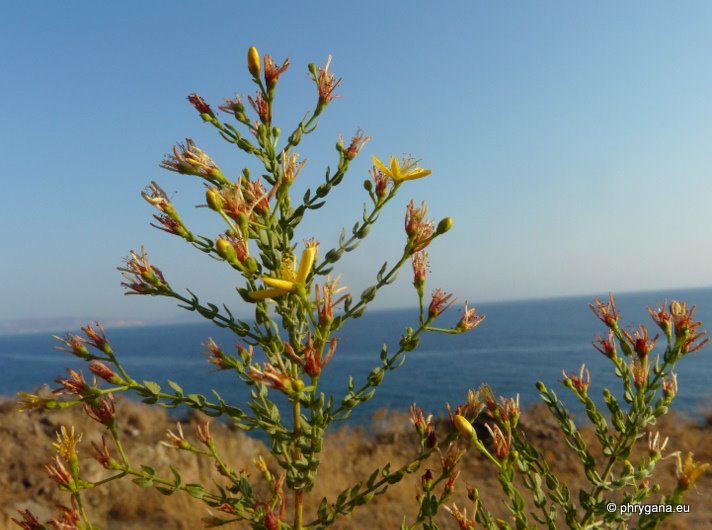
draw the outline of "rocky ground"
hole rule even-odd
[[[10,519],[17,516],[17,510],[29,508],[43,520],[51,518],[56,504],[67,504],[68,499],[47,476],[43,466],[53,455],[51,444],[60,425],[74,425],[85,434],[79,446],[81,468],[86,470],[86,478],[96,480],[108,474],[91,457],[91,441],[101,441],[101,426],[86,418],[80,408],[48,413],[41,411],[17,414],[14,402],[7,400],[0,407],[0,528],[15,528]],[[368,428],[345,429],[331,433],[325,444],[318,485],[309,497],[306,513],[311,515],[323,496],[333,499],[342,490],[367,477],[373,469],[389,462],[394,466],[404,462],[415,453],[417,443],[407,418],[400,414],[380,412]],[[194,529],[202,527],[201,519],[209,514],[206,505],[180,493],[167,497],[152,489],[140,488],[124,479],[85,493],[87,509],[95,523],[103,529]],[[175,429],[175,419],[167,417],[161,409],[126,401],[119,404],[119,425],[132,463],[152,465],[161,475],[170,476],[169,464],[179,469],[185,482],[202,482],[208,486],[215,475],[211,461],[161,445],[167,429]],[[437,469],[440,462],[433,460],[393,489],[333,527],[347,529],[381,529],[398,528],[405,513],[411,522],[418,511],[415,498],[419,490],[420,477],[427,466]],[[522,413],[522,425],[574,492],[583,483],[580,466],[556,432],[556,425],[541,408]],[[253,460],[262,455],[274,472],[279,470],[269,459],[269,451],[261,442],[227,426],[214,423],[212,431],[220,450],[234,469],[247,469],[256,485],[262,480]],[[671,439],[667,451],[694,451],[696,460],[712,462],[712,426],[670,415],[656,427]],[[499,500],[499,486],[490,464],[471,452],[465,456],[453,500],[460,506],[469,506],[464,498],[466,483],[478,486],[486,505],[499,516],[506,517],[508,513]],[[690,512],[669,521],[665,528],[712,528],[712,510],[707,502],[712,496],[712,476],[711,472],[702,477],[686,499],[690,504]],[[672,457],[657,468],[657,475],[666,492],[675,484],[675,465]],[[183,429],[191,438],[200,418],[193,415],[183,418]],[[438,517],[441,528],[458,528],[447,512]],[[586,438],[592,439],[591,431],[583,431]]]

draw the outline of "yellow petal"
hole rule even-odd
[[[273,278],[265,276],[262,279],[266,285],[279,289],[280,289],[286,292],[290,291],[294,288],[295,284],[294,282],[287,280]]]
[[[405,181],[408,180],[413,180],[421,178],[431,174],[433,172],[430,170],[424,170],[421,168],[416,168],[416,169],[403,176],[401,180]]]
[[[390,160],[391,166],[390,175],[394,181],[401,181],[401,176],[400,165],[397,157],[391,157]]]
[[[263,300],[269,298],[274,298],[282,295],[288,292],[283,289],[271,288],[273,289],[263,289],[255,291],[249,293],[250,298],[254,300]]]
[[[303,253],[300,261],[299,268],[296,278],[296,283],[304,283],[311,269],[314,262],[317,250],[316,246],[307,246]]]
[[[379,170],[386,174],[390,174],[390,170],[374,155],[372,155],[372,161],[378,170]]]

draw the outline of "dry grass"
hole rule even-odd
[[[80,448],[81,462],[89,479],[98,479],[107,473],[90,457],[90,441],[100,441],[101,427],[84,417],[80,409],[70,409],[50,414],[43,412],[17,414],[13,403],[7,402],[0,406],[0,485],[0,528],[13,528],[10,518],[21,508],[29,508],[43,519],[49,518],[54,504],[67,503],[67,499],[46,476],[42,465],[51,457],[51,444],[60,425],[74,425],[86,434]],[[333,500],[338,492],[367,477],[373,469],[389,462],[394,466],[403,463],[416,452],[416,441],[406,417],[401,414],[380,412],[370,426],[332,432],[326,440],[317,486],[309,498],[305,513],[312,514],[323,495]],[[85,493],[86,501],[95,523],[106,529],[193,529],[202,527],[200,519],[208,513],[201,502],[180,494],[166,497],[151,489],[142,489],[125,480]],[[210,461],[160,445],[167,429],[176,426],[161,410],[126,401],[119,405],[119,422],[132,463],[148,464],[158,469],[160,475],[169,476],[169,463],[180,470],[185,482],[202,482],[208,486],[214,474]],[[385,494],[334,526],[340,529],[383,529],[398,528],[404,513],[412,520],[417,511],[415,498],[424,467]],[[574,492],[584,483],[579,465],[556,434],[556,426],[543,409],[536,408],[522,414],[522,424],[531,439]],[[224,425],[214,424],[212,430],[221,452],[233,468],[249,470],[256,485],[261,479],[252,461],[260,454],[270,463],[268,449],[260,442]],[[697,460],[712,462],[712,428],[672,415],[658,425],[659,430],[671,438],[667,451],[692,450]],[[506,510],[499,500],[499,487],[491,465],[471,453],[465,456],[454,500],[464,506],[465,482],[477,486],[486,504],[499,516],[506,517]],[[705,502],[712,493],[712,475],[702,477],[686,499],[691,505],[691,512],[670,521],[666,528],[712,528],[712,511]],[[671,458],[658,467],[658,476],[666,492],[674,485],[674,463]],[[187,435],[200,418],[192,414],[183,424]],[[444,512],[439,520],[442,528],[457,528]],[[440,464],[434,460],[426,464],[436,469]],[[593,435],[589,430],[583,432],[589,440]]]

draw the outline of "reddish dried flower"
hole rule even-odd
[[[421,251],[411,255],[412,266],[414,275],[413,284],[418,291],[418,292],[422,294],[422,290],[426,279],[428,268],[428,255],[427,251]]]
[[[271,363],[265,362],[261,369],[256,365],[251,365],[247,375],[255,381],[288,394],[292,392],[294,388],[291,378],[288,373],[280,358],[279,359],[281,367],[277,368]]]
[[[348,160],[353,160],[358,154],[361,150],[365,144],[371,140],[371,136],[365,136],[365,133],[359,128],[354,136],[353,136],[349,147],[344,150],[344,157]],[[343,149],[343,139],[340,134],[339,139],[339,144]]]
[[[212,439],[210,431],[210,424],[209,420],[199,424],[196,429],[196,435],[199,441],[209,446],[212,442]]]
[[[454,443],[450,443],[444,456],[440,453],[441,466],[443,470],[448,473],[454,471],[459,462],[466,451]]]
[[[260,120],[264,124],[268,124],[271,120],[271,115],[270,106],[267,100],[263,96],[262,94],[258,92],[253,100],[252,96],[248,96],[248,100],[251,105],[257,114]]]
[[[154,227],[174,235],[177,235],[184,238],[190,238],[190,233],[181,222],[173,218],[166,214],[154,214],[153,216],[160,224],[160,225],[149,223]]]
[[[169,214],[175,211],[171,202],[165,191],[153,180],[150,185],[145,188],[141,193],[141,195],[145,200],[158,209],[163,212]]]
[[[281,67],[277,67],[269,54],[265,54],[263,61],[264,65],[264,76],[267,89],[270,90],[274,88],[281,74],[285,72],[289,66],[289,59],[287,58],[283,63]]]
[[[192,450],[192,446],[185,437],[180,422],[177,422],[177,434],[170,430],[166,431],[166,435],[169,441],[161,441],[161,444],[167,447],[186,450]]]
[[[24,530],[39,530],[43,528],[36,516],[28,509],[24,510],[25,511],[17,510],[23,520],[12,518],[12,521]]]
[[[187,97],[188,100],[201,115],[205,119],[205,115],[215,119],[215,115],[210,107],[204,100],[202,97],[195,93]]]
[[[122,276],[129,281],[120,283],[129,291],[125,294],[150,294],[152,295],[171,292],[170,286],[167,283],[161,271],[149,263],[147,254],[142,246],[140,255],[132,250],[129,257],[125,258],[125,266],[116,268],[123,273]]]
[[[454,502],[451,507],[446,506],[445,509],[447,511],[451,514],[457,523],[460,530],[474,530],[476,526],[475,515],[473,512],[472,519],[468,519],[467,508],[462,513]]]
[[[237,353],[241,360],[246,364],[250,363],[252,359],[253,355],[253,347],[251,345],[247,348],[240,344],[236,344]]]
[[[109,393],[101,397],[93,403],[85,403],[84,409],[88,416],[98,422],[104,425],[109,426],[113,425],[115,416],[115,402],[113,394]]]
[[[240,95],[236,94],[234,99],[224,98],[225,104],[218,107],[221,110],[228,113],[232,113],[240,122],[244,122],[248,121],[246,117],[244,112],[245,108]]]
[[[495,456],[501,460],[505,458],[509,455],[511,444],[511,436],[508,431],[507,435],[505,435],[497,424],[486,423],[485,426],[491,437]]]
[[[385,197],[388,191],[388,185],[390,180],[387,174],[380,170],[374,165],[369,171],[375,185],[375,192],[377,197],[381,198]]]
[[[279,182],[272,187],[272,188],[268,193],[263,185],[261,179],[257,181],[246,181],[244,184],[244,193],[249,205],[249,212],[251,213],[253,209],[255,209],[262,214],[269,212],[269,202],[274,196],[279,186]]]
[[[78,357],[85,359],[89,358],[91,355],[86,346],[87,341],[84,338],[72,333],[66,333],[64,339],[56,335],[52,337],[64,344],[66,348],[58,346],[56,349],[70,353]]]
[[[670,336],[672,328],[672,316],[667,310],[667,299],[664,303],[657,308],[648,307],[647,310],[654,322],[662,329],[666,336]]]
[[[413,403],[410,408],[410,419],[411,423],[415,426],[416,430],[421,437],[425,435],[426,427],[430,423],[432,419],[432,415],[428,416],[427,421],[423,414],[422,408],[418,407]]]
[[[616,354],[616,344],[614,338],[614,334],[612,330],[609,330],[608,339],[603,339],[600,335],[596,335],[596,341],[592,343],[593,347],[607,357],[611,359],[615,358]]]
[[[55,455],[54,460],[44,466],[48,474],[49,478],[53,480],[61,486],[69,486],[73,479],[70,473],[60,459],[59,455]]]
[[[121,378],[110,368],[100,361],[93,360],[89,364],[89,371],[95,375],[95,376],[99,377],[108,383],[117,384],[121,382]]]
[[[318,111],[338,96],[333,93],[341,82],[342,78],[337,78],[329,70],[332,57],[329,55],[325,64],[323,67],[319,67],[312,71],[312,79],[316,82],[319,96],[319,107]]]
[[[572,374],[568,375],[562,371],[564,378],[570,380],[575,389],[582,395],[586,395],[588,388],[590,384],[590,373],[587,367],[583,363],[580,370],[579,375]]]
[[[96,329],[91,327],[91,325],[87,325],[81,328],[87,339],[87,343],[93,347],[105,353],[109,354],[111,353],[111,349],[103,327],[100,322],[95,322]]]
[[[239,221],[240,217],[244,216],[249,219],[251,216],[254,205],[249,202],[243,191],[242,180],[236,184],[222,187],[215,192],[218,194],[218,199],[222,206],[223,211],[235,221]]]
[[[215,365],[220,370],[230,369],[232,366],[228,357],[224,353],[220,347],[216,344],[212,338],[208,338],[202,345],[208,349],[208,351],[202,353],[207,356],[210,363]]]
[[[461,472],[457,471],[457,472],[452,474],[448,479],[445,484],[443,494],[447,497],[451,496],[454,492],[455,487],[455,483]]]
[[[485,319],[485,315],[478,315],[476,307],[468,308],[468,304],[466,301],[463,314],[455,329],[461,332],[468,331],[476,327]]]
[[[657,335],[650,340],[648,340],[648,331],[645,325],[640,324],[640,332],[632,327],[632,335],[626,330],[621,331],[631,345],[638,356],[641,360],[646,358],[650,352],[654,347],[659,335]]]
[[[172,155],[166,155],[165,159],[161,162],[160,166],[168,170],[182,174],[197,176],[208,180],[212,182],[227,183],[227,181],[220,169],[210,156],[196,146],[192,139],[187,138],[185,144],[178,144],[172,147]]]
[[[664,380],[662,387],[662,393],[664,398],[670,400],[674,398],[677,393],[678,389],[677,378],[675,373],[670,373],[669,377]]]
[[[329,346],[328,352],[322,357],[320,352],[322,349],[320,345],[315,346],[311,332],[308,332],[306,346],[297,354],[289,343],[285,343],[285,353],[304,368],[305,372],[312,377],[318,377],[325,366],[329,363],[335,352],[337,345],[337,339],[333,336]]]
[[[58,378],[54,381],[61,386],[52,392],[57,395],[73,395],[81,397],[85,397],[91,395],[93,391],[92,387],[87,384],[82,374],[72,369],[67,369],[68,378]]]
[[[682,349],[683,353],[691,353],[697,351],[707,344],[710,340],[710,338],[706,336],[708,332],[704,331],[703,332],[691,334],[689,338],[685,342]]]
[[[431,238],[435,231],[434,223],[430,220],[425,218],[427,211],[427,206],[424,200],[419,208],[415,208],[413,199],[407,206],[405,221],[405,229],[411,249],[411,253],[419,252],[428,246]]]
[[[70,508],[59,504],[58,507],[61,511],[61,516],[48,522],[55,530],[78,530],[81,519],[81,515],[75,498],[72,496],[71,501],[72,507]]]
[[[438,288],[433,292],[431,301],[429,307],[428,314],[431,319],[437,317],[452,306],[456,300],[451,293],[446,293],[441,289]]]
[[[299,154],[295,152],[296,153],[284,153],[282,160],[282,179],[288,184],[292,184],[296,179],[307,161],[306,159],[298,163]]]
[[[501,397],[497,408],[500,420],[505,423],[509,423],[512,427],[516,426],[521,412],[519,394],[518,394],[513,398],[509,398]]]
[[[596,297],[593,304],[589,304],[589,306],[596,316],[606,325],[611,328],[615,327],[620,317],[615,306],[615,300],[611,292],[609,295],[609,302],[606,304],[603,303]]]
[[[96,443],[92,441],[92,445],[94,449],[93,458],[98,462],[106,469],[114,469],[115,462],[111,456],[104,436],[102,436],[102,443],[101,447]]]
[[[677,301],[672,301],[670,305],[670,310],[676,335],[679,341],[681,337],[685,338],[682,347],[682,354],[696,351],[703,347],[710,340],[705,331],[698,332],[697,329],[701,326],[701,322],[695,322],[693,318],[697,306],[693,305],[688,311],[686,303]]]
[[[324,283],[323,288],[318,284],[315,285],[315,294],[317,310],[319,317],[319,324],[324,325],[331,323],[334,317],[333,313],[334,307],[347,299],[349,295],[344,295],[335,299],[336,295],[344,291],[346,287],[340,287],[337,285],[342,275],[339,275],[333,279],[329,276]]]
[[[651,457],[656,458],[660,458],[667,445],[669,438],[665,437],[663,440],[660,436],[660,432],[656,432],[654,436],[652,432],[648,432],[648,452]]]
[[[630,371],[636,388],[641,389],[647,384],[649,373],[649,367],[647,361],[647,359],[633,358],[630,365]]]

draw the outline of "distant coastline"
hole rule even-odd
[[[50,333],[56,334],[71,330],[77,331],[83,326],[96,320],[96,317],[72,317],[49,317],[27,318],[0,320],[0,337],[19,335],[45,334]],[[148,317],[144,318],[121,317],[117,318],[99,319],[106,329],[116,329],[146,327],[155,327],[185,324],[196,324],[204,321],[192,313],[177,313],[173,316],[165,318]],[[546,302],[560,300],[573,300],[580,299],[588,303],[596,296],[602,296],[607,293],[585,293],[579,294],[517,298],[511,298],[492,300],[470,300],[477,306],[488,306],[524,302]],[[690,292],[712,290],[712,286],[700,286],[696,287],[683,287],[659,289],[649,289],[630,291],[614,291],[614,295],[643,295],[651,293],[685,298],[685,294]],[[374,312],[400,311],[414,308],[416,306],[402,306],[389,308],[374,308]],[[248,319],[251,317],[237,314],[238,318]]]

